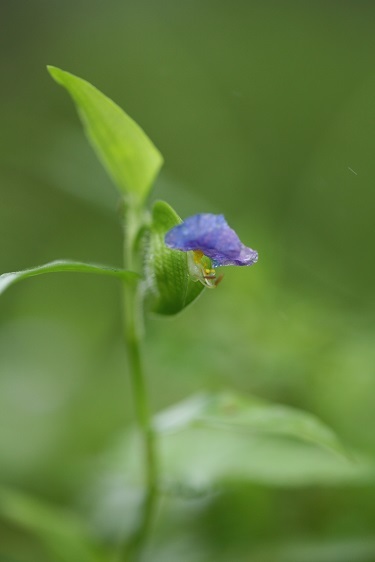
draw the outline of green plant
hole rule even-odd
[[[142,356],[143,316],[152,313],[169,316],[180,312],[206,289],[216,287],[220,278],[216,276],[216,267],[222,265],[250,265],[258,259],[256,253],[242,244],[224,221],[212,215],[197,215],[184,223],[166,202],[157,201],[149,213],[146,200],[163,162],[162,156],[138,125],[108,98],[86,81],[54,67],[49,67],[50,75],[69,92],[76,105],[89,141],[118,188],[122,200],[124,233],[124,269],[118,269],[105,266],[67,261],[57,261],[31,269],[0,275],[0,292],[22,279],[50,272],[77,271],[117,277],[123,286],[124,308],[124,331],[138,425],[142,438],[141,458],[144,474],[144,492],[135,529],[129,532],[117,553],[118,559],[132,561],[140,558],[155,516],[156,505],[165,485],[165,460],[159,458],[158,443],[173,431],[201,429],[200,438],[206,439],[208,445],[216,439],[210,431],[226,430],[225,445],[232,452],[228,464],[206,467],[207,477],[213,481],[221,475],[245,466],[249,461],[242,453],[242,446],[237,439],[252,441],[253,436],[272,435],[276,438],[287,438],[315,444],[341,454],[343,450],[334,433],[312,415],[286,406],[274,405],[230,391],[196,396],[155,417],[151,415],[143,371]],[[82,529],[76,530],[72,521],[63,517],[50,518],[44,509],[4,490],[0,495],[0,514],[47,539],[46,543],[58,560],[109,560],[112,555],[111,549],[97,552],[87,545]],[[178,465],[174,471],[186,479],[186,474]],[[214,241],[207,242],[207,232],[215,234]],[[168,460],[171,455],[168,444],[163,453]],[[281,446],[282,455],[288,458],[288,447]],[[178,444],[172,442],[172,450],[178,450]],[[208,231],[199,230],[208,224]],[[179,234],[171,239],[171,232]],[[66,534],[58,530],[68,528]],[[192,444],[188,439],[184,447]]]

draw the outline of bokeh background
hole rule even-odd
[[[152,406],[155,411],[205,389],[231,388],[310,411],[331,426],[348,446],[371,461],[375,454],[374,238],[375,182],[375,3],[366,0],[344,1],[105,0],[21,0],[0,3],[0,272],[14,271],[62,257],[121,266],[121,226],[117,193],[87,143],[70,99],[50,78],[44,67],[51,63],[87,79],[112,98],[140,124],[162,152],[166,162],[155,188],[153,197],[166,199],[182,217],[201,211],[222,212],[247,244],[259,251],[260,261],[253,269],[227,269],[223,283],[175,319],[150,318],[145,351]],[[110,536],[110,518],[96,513],[96,470],[134,416],[121,330],[121,293],[116,281],[75,274],[59,274],[28,280],[2,295],[0,307],[0,485],[82,513],[93,524],[98,536]],[[336,465],[323,469],[313,454],[308,475],[301,455],[285,462],[277,446],[268,452],[268,468],[227,479],[220,492],[164,504],[150,547],[150,561],[218,562],[371,562],[375,560],[375,489],[370,478],[344,477]],[[0,560],[20,562],[55,562],[32,535],[5,519],[0,522]]]

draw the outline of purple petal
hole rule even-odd
[[[214,267],[229,265],[248,266],[256,263],[258,256],[257,252],[243,245],[234,230],[229,227],[223,215],[205,214],[197,214],[187,218],[180,224],[171,229],[165,236],[165,242],[168,247],[179,250],[184,251],[200,250],[205,255],[212,259]]]

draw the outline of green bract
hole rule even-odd
[[[55,81],[67,89],[77,106],[79,114],[88,138],[99,158],[119,189],[121,193],[129,198],[142,203],[147,196],[154,180],[163,163],[163,159],[160,153],[140,127],[116,104],[88,82],[80,78],[53,66],[49,66],[48,70]]]
[[[204,288],[202,284],[192,279],[188,268],[188,253],[170,249],[165,244],[164,238],[167,231],[183,221],[167,203],[159,201],[154,204],[148,244],[146,251],[145,269],[146,279],[146,289],[152,311],[165,315],[172,315],[179,312],[198,297]]]

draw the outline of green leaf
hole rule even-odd
[[[248,435],[209,428],[191,428],[184,431],[171,434],[164,434],[159,441],[160,461],[159,469],[166,489],[175,492],[191,495],[209,490],[230,480],[243,480],[265,485],[295,487],[315,485],[325,485],[336,486],[374,483],[375,473],[373,464],[366,458],[361,458],[352,463],[344,458],[333,455],[324,450],[300,441],[273,436],[269,434]]]
[[[39,539],[51,556],[51,561],[66,562],[108,562],[109,556],[94,547],[94,541],[89,535],[88,531],[81,521],[72,513],[49,505],[23,494],[12,490],[0,488],[0,517],[34,535]]]
[[[52,262],[36,267],[16,272],[11,272],[0,275],[0,294],[6,290],[11,285],[23,279],[47,273],[58,272],[71,272],[94,273],[100,275],[105,275],[119,278],[127,281],[131,281],[140,278],[138,274],[134,272],[93,264],[88,264],[79,262],[62,260],[57,260]]]
[[[284,406],[268,404],[257,399],[232,393],[198,395],[166,410],[155,417],[154,426],[157,432],[159,481],[161,490],[169,494],[190,498],[209,494],[229,481],[244,480],[262,485],[294,487],[317,485],[328,485],[332,486],[373,484],[375,480],[375,469],[373,461],[357,453],[354,461],[343,454],[344,449],[330,429],[310,414]],[[92,484],[95,491],[94,510],[108,532],[117,537],[121,533],[120,523],[125,517],[134,516],[142,504],[142,458],[143,443],[139,432],[130,429],[120,443],[106,454],[103,471]]]
[[[160,468],[166,482],[193,488],[208,487],[225,479],[241,478],[265,484],[295,486],[317,484],[336,484],[374,481],[375,472],[373,463],[365,458],[349,456],[332,430],[314,416],[306,412],[285,406],[268,403],[253,397],[243,396],[233,393],[199,395],[167,410],[155,418],[155,427],[159,434]]]
[[[375,481],[375,472],[372,460],[358,457],[354,463],[323,449],[301,441],[272,436],[268,434],[247,434],[209,428],[187,427],[181,431],[158,434],[158,470],[160,491],[170,497],[191,499],[200,497],[208,501],[230,482],[245,481],[268,486],[295,488],[306,486],[344,486],[373,485]],[[114,539],[122,536],[125,519],[129,528],[137,522],[137,515],[142,507],[143,476],[142,461],[143,441],[138,431],[128,432],[117,446],[108,452],[103,459],[102,470],[90,484],[92,506],[91,511],[93,519],[101,526],[103,532]]]
[[[147,289],[151,310],[162,315],[172,315],[178,313],[198,297],[204,288],[200,282],[193,281],[189,272],[187,253],[169,249],[164,242],[165,234],[173,227],[182,222],[180,218],[168,204],[162,201],[157,201],[153,207],[149,239],[145,262]]]
[[[161,432],[192,427],[213,428],[233,431],[238,433],[263,434],[269,434],[291,438],[311,443],[330,450],[341,455],[347,455],[346,451],[333,431],[316,417],[307,412],[283,405],[269,403],[252,396],[246,396],[228,392],[226,393],[199,395],[182,402],[156,417],[156,428]]]
[[[163,163],[163,157],[140,127],[116,104],[88,82],[80,78],[53,66],[47,66],[48,70],[55,81],[67,89],[75,103],[89,141],[92,145],[98,157],[121,192],[140,202],[146,198],[155,179]]]

